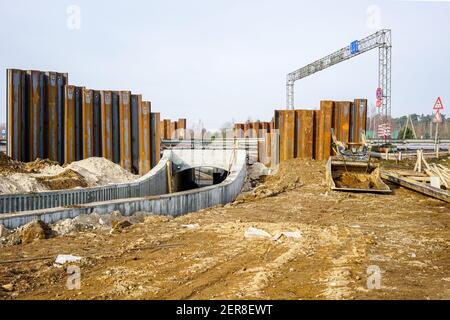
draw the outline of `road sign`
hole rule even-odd
[[[383,98],[383,92],[382,88],[377,88],[376,93],[376,97],[379,101],[380,100]]]
[[[377,99],[376,104],[376,105],[379,109],[382,105],[382,100],[381,99]]]
[[[433,118],[433,123],[442,123],[442,117],[439,111],[436,111],[436,112]]]
[[[382,124],[378,126],[378,136],[381,137],[387,137],[391,135],[391,129],[389,124]]]
[[[443,105],[440,97],[438,97],[435,104],[433,108],[434,110],[438,110],[439,113],[439,110],[443,110],[444,108],[444,106]]]
[[[359,42],[357,41],[353,41],[351,44],[351,54],[355,54],[359,52]]]

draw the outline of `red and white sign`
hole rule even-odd
[[[436,112],[433,118],[433,123],[442,123],[442,117],[439,111],[436,111]]]
[[[378,99],[377,99],[376,103],[376,107],[380,108],[382,105],[382,100]]]
[[[438,113],[439,111],[444,109],[444,107],[442,103],[442,101],[440,97],[438,97],[436,102],[433,108],[434,110],[438,110]]]
[[[378,136],[381,137],[387,137],[391,135],[391,128],[389,124],[382,124],[378,126]]]

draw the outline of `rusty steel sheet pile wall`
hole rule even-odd
[[[74,162],[75,158],[75,86],[70,85],[65,87],[65,106],[64,117],[65,139],[64,158],[66,163]]]
[[[367,99],[355,99],[354,102],[344,101],[321,101],[319,110],[275,110],[273,122],[259,122],[235,123],[233,128],[234,138],[240,139],[245,138],[259,138],[264,140],[258,142],[258,161],[271,165],[269,159],[275,164],[279,162],[295,158],[323,160],[327,160],[333,154],[332,143],[332,128],[334,131],[337,139],[345,143],[361,143],[361,133],[366,130],[367,122]]]
[[[101,95],[100,91],[93,90],[93,134],[94,140],[93,149],[93,153],[95,157],[102,157],[102,139],[101,135],[102,135],[101,112]]]
[[[168,120],[167,126],[160,126],[160,113],[151,113],[151,102],[142,101],[142,96],[126,91],[91,90],[80,86],[69,85],[68,74],[49,71],[7,69],[7,99],[6,103],[7,121],[7,154],[14,159],[25,162],[33,161],[38,158],[56,161],[62,164],[93,157],[103,157],[116,163],[128,170],[143,175],[156,166],[161,156],[161,138],[165,136],[184,140],[186,133],[186,119]],[[159,133],[162,129],[167,129],[163,136]]]
[[[126,91],[121,91],[119,95],[119,100],[120,122],[120,142],[121,158],[120,162],[122,167],[127,170],[131,172],[131,132],[130,109],[130,92]]]
[[[151,133],[151,166],[152,168],[158,164],[156,163],[159,163],[161,156],[161,128],[160,113],[154,113],[152,112],[150,116],[151,116],[151,123],[150,127]]]
[[[139,165],[139,174],[143,175],[150,171],[151,165],[151,102],[143,101],[138,111],[139,131]]]
[[[82,94],[82,119],[83,141],[83,157],[88,158],[93,157],[94,153],[93,148],[94,143],[93,126],[93,90],[83,89]]]
[[[101,127],[102,141],[102,156],[108,160],[113,161],[113,142],[112,119],[112,93],[109,91],[101,91],[101,123],[102,129]]]

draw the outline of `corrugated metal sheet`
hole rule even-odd
[[[47,145],[44,141],[43,136],[45,129],[46,121],[44,121],[46,115],[45,90],[45,74],[39,71],[34,71],[27,71],[28,85],[29,119],[29,151],[30,159],[46,158],[44,147]]]
[[[83,136],[84,138],[83,131],[83,119],[82,115],[83,103],[83,88],[79,87],[75,87],[75,160],[79,161],[84,158],[83,146],[84,142]]]
[[[101,91],[101,114],[102,136],[102,153],[103,157],[113,162],[113,120],[112,97],[112,93],[109,91]]]
[[[335,104],[334,101],[321,101],[321,109],[323,113],[323,123],[322,132],[323,154],[323,160],[327,159],[331,156],[332,152],[332,145],[331,130],[334,126],[334,108]]]
[[[93,90],[83,89],[82,94],[82,117],[83,141],[83,157],[88,158],[93,157],[94,153],[94,135],[93,104]]]
[[[145,101],[141,103],[139,111],[139,174],[142,176],[149,172],[151,168],[151,103]]]
[[[297,144],[296,157],[304,159],[313,159],[313,155],[314,123],[314,110],[296,110],[297,122]]]
[[[112,151],[113,155],[113,162],[120,165],[121,158],[120,153],[121,155],[121,143],[120,136],[121,138],[120,129],[120,93],[113,90],[112,95],[112,131],[113,147]]]
[[[25,144],[27,131],[26,128],[28,127],[26,114],[23,113],[27,111],[26,104],[26,79],[25,74],[22,70],[8,69],[7,72],[7,154],[13,158],[21,161],[26,160],[28,151]]]
[[[132,167],[131,148],[131,131],[130,108],[130,97],[131,93],[128,91],[121,91],[119,96],[120,126],[120,137],[121,153],[120,151],[121,160],[120,162],[122,167],[127,170],[131,171]]]
[[[140,131],[139,125],[140,121],[139,117],[142,106],[142,95],[131,95],[130,117],[131,131],[131,150],[132,166],[132,170],[135,174],[139,172],[140,155],[140,135],[139,131]]]
[[[75,87],[70,85],[65,87],[65,113],[64,111],[65,117],[65,150],[64,159],[65,163],[72,163],[75,159]]]
[[[345,101],[341,101],[343,102],[339,102],[340,118],[340,129],[339,136],[337,136],[339,141],[346,143],[350,142],[350,116],[351,102]]]
[[[296,136],[295,127],[295,110],[275,110],[275,127],[279,130],[280,140],[280,161],[284,161],[295,157],[295,134]]]
[[[150,127],[151,133],[151,168],[155,167],[160,160],[161,152],[161,128],[160,113],[151,113],[151,123]]]
[[[361,142],[361,137],[362,131],[366,132],[367,114],[367,100],[363,99],[356,99],[355,98],[354,103],[352,110],[355,114],[352,117],[353,121],[352,126],[353,134],[353,138],[352,142],[359,143]]]
[[[101,105],[101,95],[100,91],[93,91],[94,100],[93,109],[93,120],[94,128],[93,126],[94,142],[94,156],[97,157],[102,157],[102,136],[101,113],[102,112]]]

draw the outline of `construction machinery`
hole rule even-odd
[[[331,190],[354,192],[387,193],[391,192],[390,188],[382,181],[378,165],[371,162],[370,155],[364,131],[361,131],[361,143],[345,143],[338,141],[332,128],[333,148],[337,156],[331,156],[328,161],[326,167],[326,178]]]

